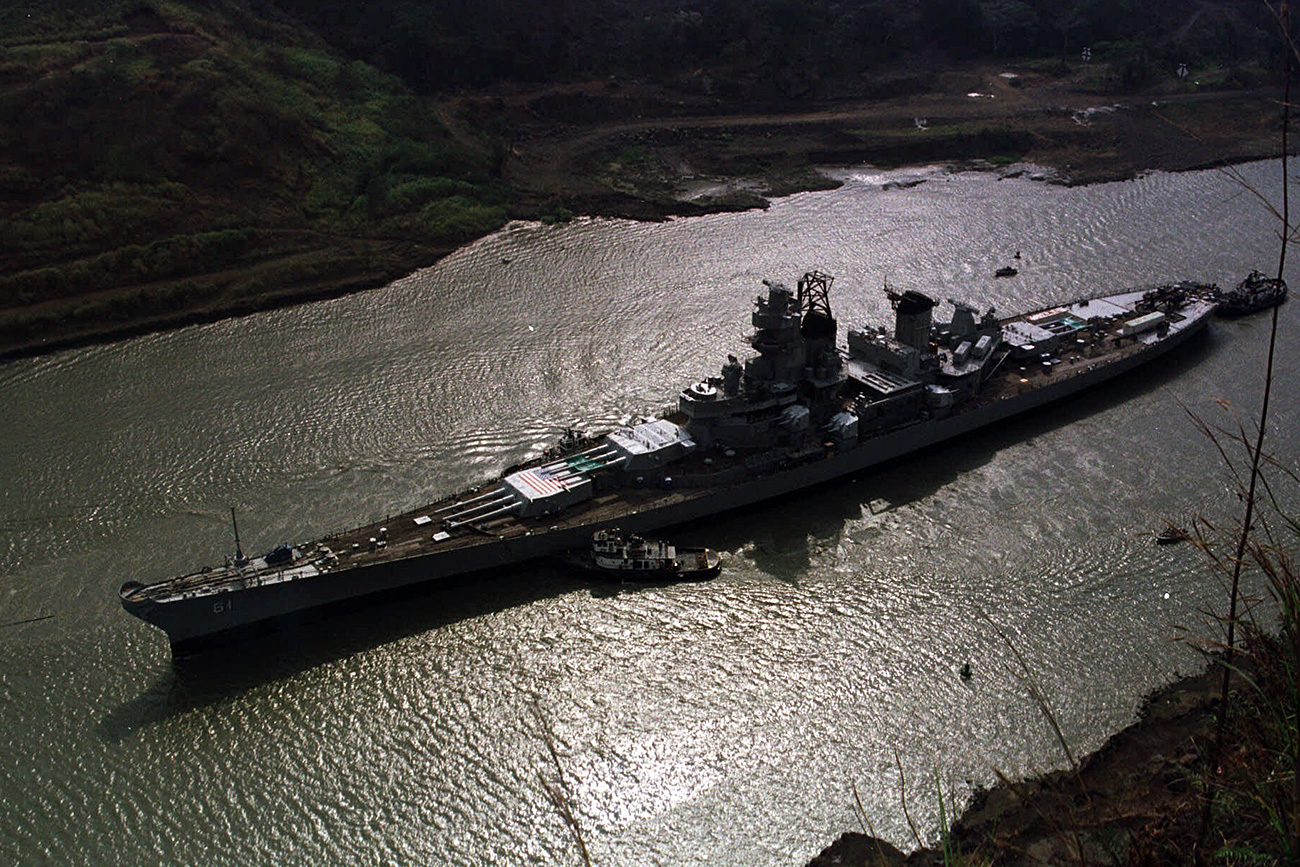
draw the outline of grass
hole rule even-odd
[[[1300,576],[1284,543],[1300,541],[1300,522],[1281,508],[1267,473],[1264,449],[1274,377],[1278,327],[1278,307],[1272,308],[1263,393],[1253,439],[1240,423],[1236,432],[1209,432],[1231,472],[1240,479],[1241,473],[1231,459],[1224,441],[1244,446],[1249,469],[1238,492],[1244,503],[1244,517],[1236,532],[1235,552],[1227,559],[1212,553],[1211,560],[1230,580],[1219,722],[1207,761],[1206,801],[1198,834],[1197,860],[1204,863],[1213,828],[1218,827],[1223,849],[1254,842],[1255,834],[1226,836],[1225,828],[1259,826],[1259,814],[1252,816],[1243,809],[1224,811],[1223,800],[1259,804],[1272,834],[1263,835],[1263,843],[1290,860],[1300,857],[1300,686]],[[1233,706],[1231,685],[1235,664],[1241,575],[1248,558],[1265,574],[1279,617],[1279,641],[1274,644],[1252,616],[1241,622],[1243,637],[1257,648],[1277,647],[1282,653],[1254,657],[1261,675],[1275,681],[1272,692],[1256,688],[1268,713],[1248,713],[1262,705]],[[1287,50],[1281,131],[1282,206],[1275,213],[1281,225],[1277,275],[1281,280],[1293,231],[1289,216],[1288,140],[1291,56],[1300,62],[1300,50],[1295,41],[1285,3],[1274,12]],[[1268,772],[1263,778],[1248,773],[1249,784],[1221,777],[1229,746],[1229,722],[1239,725],[1234,742],[1238,768],[1252,765],[1242,756],[1263,756]],[[1255,509],[1262,497],[1282,526],[1263,515],[1256,526]],[[1253,719],[1263,723],[1243,731],[1240,725]],[[1294,472],[1285,471],[1290,482],[1300,482]]]
[[[165,181],[157,183],[137,183],[111,182],[88,189],[67,188],[56,197],[38,203],[24,212],[21,219],[10,224],[3,230],[4,243],[8,248],[32,252],[50,250],[65,252],[69,249],[122,241],[137,235],[153,222],[174,217],[181,208],[193,204],[191,191],[181,184]],[[11,170],[17,182],[24,182],[25,170],[15,166]]]
[[[1300,859],[1300,787],[1296,774],[1300,744],[1297,722],[1300,706],[1300,574],[1292,554],[1300,540],[1300,521],[1286,510],[1279,485],[1300,489],[1300,477],[1280,463],[1263,457],[1255,467],[1256,442],[1243,429],[1208,430],[1246,492],[1253,478],[1263,514],[1254,516],[1247,530],[1213,527],[1201,520],[1194,531],[1197,543],[1228,586],[1240,592],[1233,579],[1248,567],[1263,575],[1274,618],[1261,621],[1255,614],[1256,607],[1243,604],[1240,617],[1233,610],[1222,618],[1224,627],[1235,626],[1231,635],[1209,646],[1223,658],[1225,675],[1218,732],[1197,782],[1204,801],[1200,848],[1210,863],[1293,863]],[[1245,453],[1245,467],[1238,456]]]
[[[57,299],[102,292],[117,286],[148,283],[231,267],[241,262],[257,243],[259,236],[255,229],[243,227],[194,234],[165,237],[146,244],[121,246],[104,253],[58,265],[26,270],[0,279],[0,306],[19,307]]]

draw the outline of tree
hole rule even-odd
[[[985,0],[981,5],[983,26],[993,55],[998,57],[1031,53],[1035,47],[1041,26],[1037,10],[1022,0]]]
[[[982,10],[978,0],[922,0],[921,26],[932,35],[935,46],[956,57],[969,57],[977,52],[977,39],[972,39],[972,35],[978,35],[982,29]]]

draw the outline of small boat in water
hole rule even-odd
[[[1285,299],[1288,293],[1288,288],[1284,279],[1268,277],[1256,270],[1252,270],[1249,275],[1232,290],[1226,292],[1219,290],[1215,291],[1214,299],[1217,303],[1217,312],[1224,316],[1235,316],[1247,314],[1278,305]]]
[[[624,581],[705,580],[715,577],[720,572],[720,556],[708,548],[681,548],[662,540],[645,538],[635,535],[624,536],[615,528],[596,531],[593,535],[590,549],[569,551],[560,556],[565,564],[593,574]]]
[[[1156,543],[1159,545],[1169,545],[1189,540],[1191,538],[1187,530],[1175,525],[1170,524],[1156,535]]]
[[[1018,269],[1012,266],[1005,266],[998,268],[995,272],[995,276],[1000,278],[1013,277],[1018,274]]]

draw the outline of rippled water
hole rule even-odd
[[[11,863],[579,864],[570,834],[545,797],[538,773],[551,773],[535,707],[553,734],[593,861],[600,864],[798,864],[855,822],[854,785],[877,832],[907,846],[897,767],[907,775],[910,811],[925,832],[937,827],[938,787],[961,800],[972,784],[1061,764],[1062,756],[999,629],[1023,655],[1075,751],[1086,751],[1132,719],[1144,692],[1198,665],[1178,635],[1202,635],[1221,588],[1193,550],[1154,547],[1150,532],[1196,511],[1226,521],[1238,506],[1225,473],[1183,408],[1225,424],[1259,395],[1267,317],[1216,324],[1205,340],[1114,388],[800,498],[689,529],[676,539],[726,551],[724,575],[709,584],[610,590],[537,565],[469,589],[372,609],[174,667],[162,634],[124,615],[115,598],[122,580],[153,580],[219,557],[229,549],[228,508],[236,505],[249,548],[303,539],[427,501],[544,449],[567,424],[596,428],[665,406],[675,389],[745,349],[749,305],[765,276],[790,281],[814,266],[837,276],[832,302],[843,328],[886,317],[881,282],[1013,311],[1134,284],[1185,278],[1230,282],[1276,261],[1274,227],[1263,206],[1220,173],[1155,174],[1134,182],[1073,189],[937,171],[915,189],[882,191],[880,184],[907,174],[846,170],[843,189],[780,199],[767,211],[647,224],[584,219],[565,226],[515,225],[381,291],[0,366],[0,803],[0,858]],[[1296,303],[1284,306],[1283,372],[1269,441],[1292,467],[1297,450]],[[1276,163],[1244,167],[1258,189],[1277,195]],[[1014,281],[990,276],[1018,250],[1024,255]],[[956,672],[969,659],[976,677],[964,684]]]

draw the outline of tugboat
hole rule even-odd
[[[648,539],[636,535],[622,536],[617,527],[593,532],[590,550],[565,552],[560,559],[566,564],[593,574],[623,581],[704,580],[714,578],[720,571],[720,556],[709,548],[678,548],[672,544],[658,539]]]
[[[1271,278],[1264,275],[1257,270],[1252,270],[1249,275],[1232,290],[1227,292],[1216,290],[1214,298],[1218,304],[1217,311],[1221,316],[1240,316],[1278,305],[1287,297],[1288,289],[1286,282],[1280,278]]]

